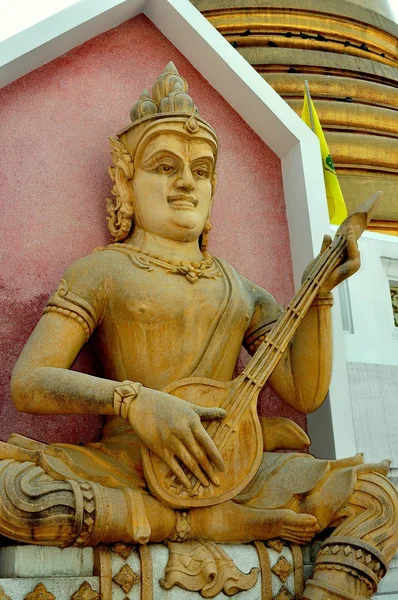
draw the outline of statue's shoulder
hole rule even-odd
[[[110,280],[117,264],[118,258],[114,252],[108,252],[106,249],[100,248],[87,255],[82,257],[73,262],[65,271],[63,275],[57,291],[50,299],[49,303],[54,303],[58,296],[61,295],[64,303],[69,300],[73,304],[78,303],[91,308],[98,313],[102,313],[106,303]]]
[[[256,306],[265,306],[268,311],[272,310],[279,311],[280,307],[272,293],[262,287],[249,279],[242,274],[224,258],[217,257],[216,259],[219,264],[221,264],[223,271],[231,278],[238,282],[245,292],[252,300]]]
[[[79,258],[67,267],[63,277],[68,279],[74,282],[83,281],[88,285],[98,282],[107,276],[112,263],[112,257],[109,252],[101,252],[102,248],[100,249],[96,249],[91,253],[85,256]]]
[[[66,270],[65,275],[68,275],[74,279],[83,279],[90,283],[98,282],[105,278],[109,277],[113,270],[123,258],[120,252],[111,251],[114,250],[113,245],[95,248],[91,253],[76,260]]]

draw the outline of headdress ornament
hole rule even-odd
[[[210,143],[217,156],[217,137],[214,130],[200,115],[197,107],[188,93],[188,85],[186,81],[178,72],[173,62],[169,62],[163,71],[156,80],[152,88],[152,97],[147,90],[143,90],[139,99],[130,110],[131,123],[116,135],[125,145],[133,157],[142,142],[161,132],[158,130],[186,132],[188,134],[194,134]]]

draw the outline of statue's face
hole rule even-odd
[[[134,223],[145,231],[173,240],[186,242],[196,240],[202,232],[210,210],[212,195],[212,180],[215,164],[212,146],[205,141],[172,133],[160,135],[149,142],[140,157],[132,183],[135,198]]]

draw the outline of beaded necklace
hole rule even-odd
[[[157,267],[162,268],[170,273],[184,276],[190,283],[194,283],[201,278],[215,279],[222,276],[222,273],[215,264],[212,257],[208,251],[203,252],[203,260],[199,261],[177,260],[167,260],[162,258],[158,255],[149,253],[149,252],[138,247],[119,243],[109,244],[105,249],[114,250],[127,254],[133,264],[137,267],[148,271],[152,271]]]

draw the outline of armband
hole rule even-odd
[[[73,319],[83,328],[86,343],[94,330],[98,320],[95,309],[87,301],[70,291],[68,284],[65,280],[61,280],[60,284],[56,292],[52,294],[43,313],[54,312],[58,313]]]

